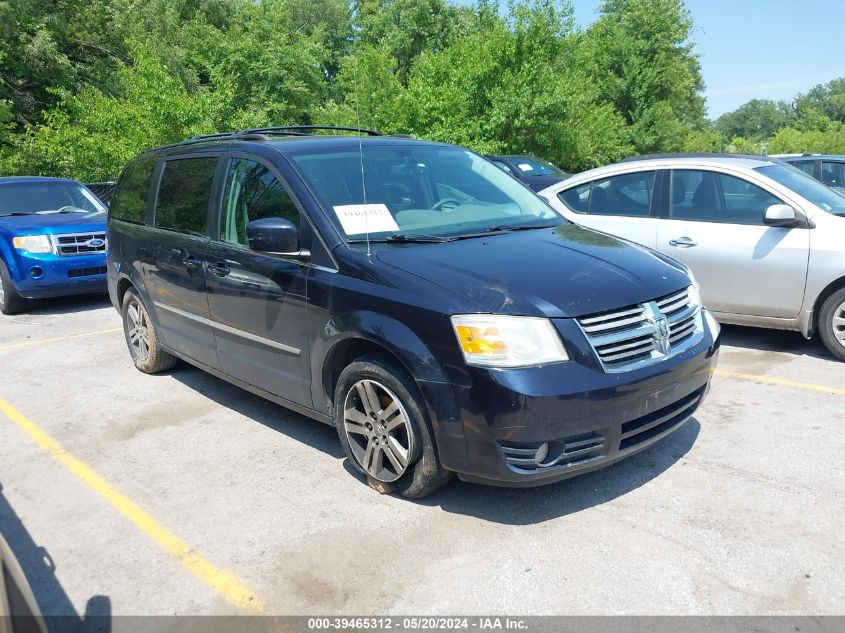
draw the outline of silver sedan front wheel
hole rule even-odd
[[[832,329],[834,337],[844,348],[845,346],[845,300],[834,309],[832,316]]]
[[[840,288],[827,297],[823,303],[818,318],[818,332],[825,346],[832,355],[840,360],[845,361],[845,288]]]
[[[376,480],[388,483],[398,480],[408,469],[415,449],[416,437],[406,409],[396,394],[384,385],[374,380],[364,379],[353,384],[346,394],[343,414],[344,430],[353,456],[363,470]]]

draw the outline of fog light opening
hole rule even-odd
[[[29,273],[30,277],[34,279],[38,279],[44,276],[44,272],[43,269],[37,266],[34,266],[29,269]]]
[[[547,458],[549,454],[549,446],[548,442],[543,442],[537,449],[535,453],[534,460],[537,465],[541,465]]]

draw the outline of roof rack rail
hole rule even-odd
[[[294,125],[290,126],[276,126],[261,128],[257,128],[241,131],[242,134],[250,133],[263,134],[285,134],[308,135],[311,131],[324,130],[355,132],[361,133],[370,136],[383,136],[383,133],[377,130],[354,127],[319,125]]]
[[[313,130],[323,130],[346,131],[362,133],[371,136],[384,136],[381,132],[375,130],[353,127],[311,125],[296,125],[292,126],[278,126],[226,132],[212,133],[194,136],[186,140],[156,147],[155,149],[164,149],[202,143],[215,140],[244,140],[267,141],[274,135],[297,136],[312,136]]]
[[[164,149],[202,143],[214,140],[232,139],[233,140],[259,140],[264,141],[269,140],[268,136],[261,134],[238,132],[224,132],[222,133],[214,133],[194,136],[186,140],[159,146],[152,149]]]

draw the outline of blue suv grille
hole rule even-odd
[[[61,256],[70,256],[94,254],[106,252],[107,248],[106,236],[105,232],[94,232],[96,233],[73,234],[58,235],[54,236],[57,254]]]

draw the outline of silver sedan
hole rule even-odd
[[[560,214],[573,221],[660,251],[688,265],[699,282],[704,303],[721,322],[799,331],[808,339],[817,332],[832,354],[845,361],[845,197],[782,161],[765,157],[718,155],[675,155],[640,157],[582,173],[539,192]]]

